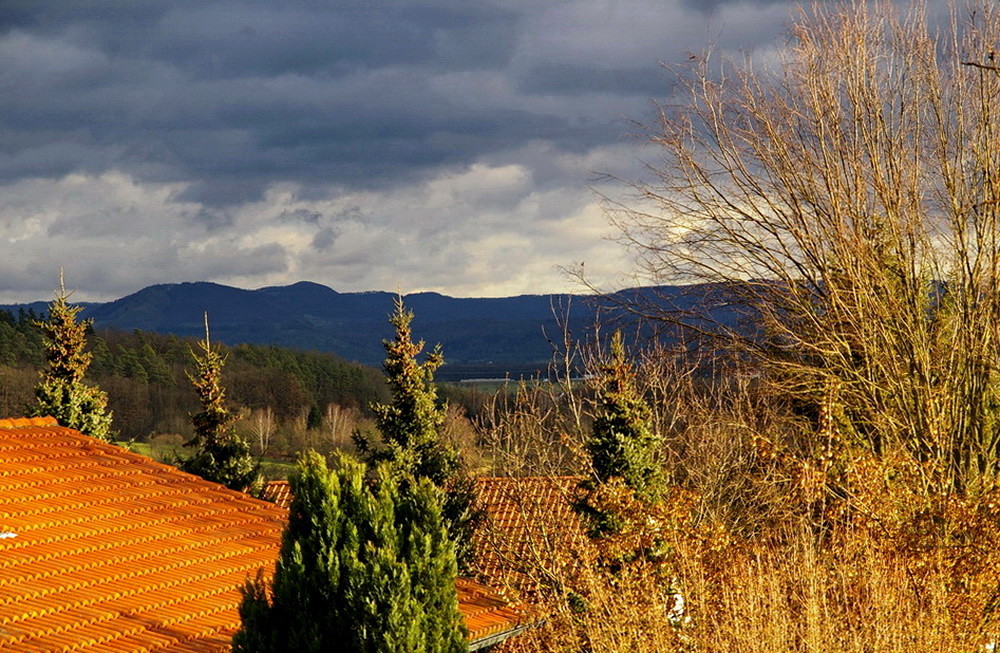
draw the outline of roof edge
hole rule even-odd
[[[518,623],[513,627],[499,632],[484,636],[468,642],[468,651],[473,652],[482,650],[500,643],[529,629],[532,624]]]
[[[0,428],[7,429],[28,427],[59,426],[56,418],[49,416],[44,417],[22,418],[16,418],[0,419]]]

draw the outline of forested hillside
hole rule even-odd
[[[242,409],[247,419],[264,410],[277,431],[282,426],[319,429],[334,414],[360,419],[366,415],[368,404],[388,396],[380,371],[349,362],[330,354],[302,351],[267,345],[242,345],[222,348],[228,357],[225,380],[231,402]],[[135,331],[97,330],[88,337],[93,360],[87,377],[106,391],[115,416],[114,427],[121,439],[145,439],[153,435],[172,434],[187,436],[190,432],[189,415],[198,406],[185,373],[191,366],[192,339]],[[40,317],[32,310],[13,312],[0,310],[0,412],[5,416],[20,416],[29,400],[42,362],[42,337],[34,322]]]

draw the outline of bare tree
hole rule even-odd
[[[262,409],[254,410],[251,415],[250,426],[253,437],[257,440],[261,457],[265,456],[269,448],[271,439],[276,431],[276,426],[273,411],[269,405]]]
[[[323,424],[332,445],[338,447],[343,447],[350,443],[351,435],[356,428],[360,416],[357,410],[352,408],[347,408],[335,403],[329,403],[326,408]]]
[[[935,32],[920,8],[902,15],[890,5],[819,3],[799,15],[788,47],[773,67],[748,60],[717,65],[709,54],[698,59],[684,77],[687,100],[679,107],[664,107],[650,136],[663,158],[650,168],[653,180],[638,184],[641,210],[619,208],[611,214],[650,278],[660,283],[724,282],[728,292],[756,316],[760,330],[751,336],[735,333],[743,353],[782,394],[816,406],[824,432],[841,442],[881,451],[902,446],[933,469],[926,482],[948,488],[995,478],[1000,460],[1000,389],[997,364],[1000,351],[1000,166],[1000,118],[996,109],[1000,80],[992,66],[993,49],[1000,40],[1000,11],[988,2],[962,16],[955,10],[950,28]]]

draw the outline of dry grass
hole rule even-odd
[[[726,570],[709,578],[694,564],[682,578],[692,597],[692,623],[682,630],[688,646],[705,651],[830,651],[975,651],[981,638],[949,612],[949,578],[938,575],[924,580],[918,593],[905,563],[873,548],[844,558],[829,550],[820,550],[806,541],[785,546],[761,549],[727,560]]]
[[[708,328],[735,365],[681,366],[661,355],[645,362],[639,375],[663,440],[662,462],[672,490],[661,506],[645,506],[612,486],[597,497],[627,522],[620,534],[589,541],[590,553],[539,544],[529,565],[559,570],[565,557],[590,561],[584,574],[553,579],[531,597],[550,615],[545,624],[520,640],[521,649],[551,651],[740,651],[976,652],[995,649],[1000,633],[994,618],[1000,599],[1000,293],[1000,185],[997,180],[999,70],[992,62],[1000,28],[996,2],[954,6],[950,26],[928,20],[925,7],[860,2],[811,4],[790,28],[792,39],[773,67],[695,57],[679,81],[689,100],[664,108],[649,137],[661,156],[649,169],[651,180],[634,184],[637,208],[610,206],[612,219],[652,283],[726,282],[725,304],[740,303],[758,326],[751,336],[723,322]],[[494,466],[511,475],[575,473],[589,422],[587,397],[567,381],[545,394],[527,389],[485,423]],[[685,314],[655,306],[631,306],[670,325]],[[682,595],[685,614],[669,616]]]

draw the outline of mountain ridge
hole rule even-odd
[[[81,317],[92,319],[96,329],[141,330],[173,335],[200,337],[204,335],[204,314],[207,310],[213,339],[232,345],[243,343],[272,344],[308,350],[326,351],[368,365],[379,365],[384,357],[381,341],[393,335],[388,319],[396,294],[383,291],[342,293],[317,282],[302,281],[285,286],[268,286],[251,290],[210,282],[158,283],[111,302],[86,305]],[[408,309],[415,313],[414,336],[432,345],[441,344],[448,364],[440,370],[440,377],[489,374],[498,376],[544,369],[554,353],[551,339],[561,340],[564,327],[577,340],[586,340],[600,320],[621,323],[624,312],[608,309],[619,299],[663,300],[688,305],[709,292],[702,286],[656,286],[626,289],[609,296],[564,293],[532,294],[495,298],[457,298],[434,292],[411,293],[402,297]],[[26,304],[4,307],[15,311]]]

